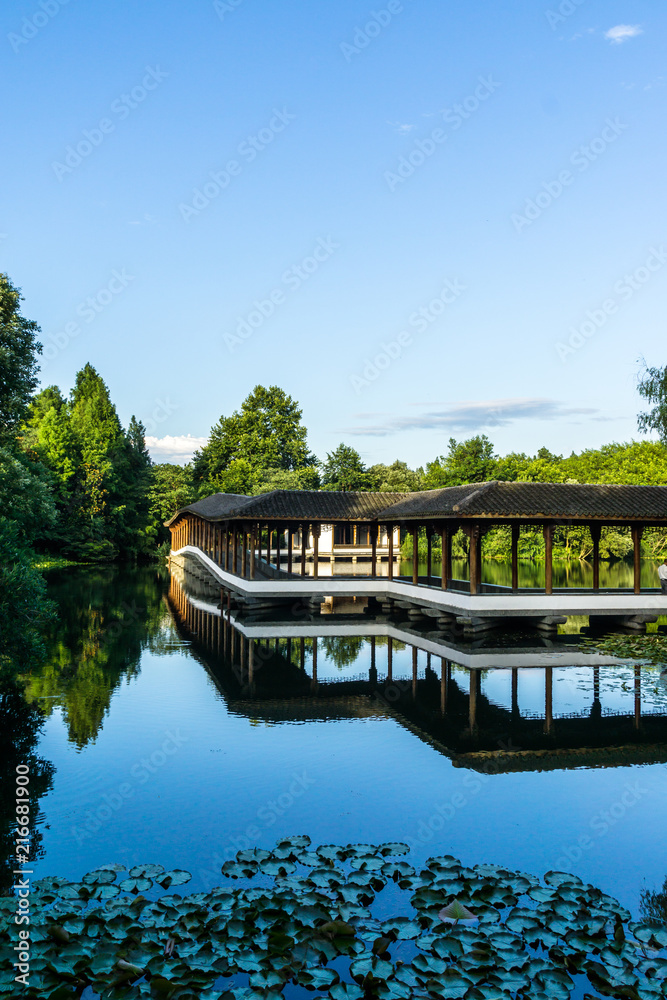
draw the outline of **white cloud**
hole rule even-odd
[[[611,28],[604,33],[604,37],[613,44],[620,44],[630,38],[635,37],[644,32],[640,25],[634,25],[620,24]]]
[[[206,444],[208,439],[204,437],[197,437],[189,434],[176,436],[168,435],[161,438],[147,435],[145,439],[146,445],[153,460],[159,462],[170,462],[178,464],[184,464],[190,461],[195,451],[202,448]]]
[[[398,133],[403,134],[407,134],[411,131],[416,127],[414,124],[394,122],[388,121],[387,123],[393,127]]]

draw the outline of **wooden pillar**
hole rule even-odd
[[[446,715],[447,707],[448,682],[447,669],[447,660],[443,657],[441,661],[440,696],[441,696],[440,705],[441,713],[444,717]]]
[[[225,526],[225,570],[229,572],[230,560],[230,548],[231,540],[229,524]]]
[[[469,566],[470,594],[475,596],[478,592],[480,583],[479,568],[480,526],[475,524],[470,527],[468,531],[469,537]]]
[[[369,528],[371,539],[371,578],[377,578],[377,549],[378,529],[378,525],[371,524]]]
[[[553,729],[553,667],[545,667],[545,733],[550,734]]]
[[[241,532],[242,547],[241,552],[241,575],[243,579],[247,578],[248,558],[248,535],[246,526],[243,524]]]
[[[519,713],[518,700],[518,668],[512,668],[511,673],[511,713],[514,718],[518,717]]]
[[[469,672],[469,727],[471,732],[475,731],[477,727],[477,722],[476,718],[477,712],[477,701],[478,691],[480,684],[481,676],[477,670],[470,669]]]
[[[232,529],[233,533],[232,558],[233,567],[231,571],[236,575],[238,571],[238,529],[235,524]]]
[[[452,535],[449,526],[443,526],[440,531],[441,543],[441,589],[446,590],[451,586],[451,579],[452,575],[451,564],[451,553]]]
[[[413,699],[416,698],[417,691],[418,671],[418,650],[416,646],[412,646],[412,695]]]
[[[250,639],[248,643],[248,683],[252,686],[254,682],[254,640]],[[254,536],[254,527],[252,533]]]
[[[641,727],[641,665],[635,665],[634,672],[634,728],[638,731]]]
[[[590,525],[590,531],[592,539],[593,551],[592,555],[593,565],[593,589],[595,592],[599,591],[600,563],[600,548],[601,526],[594,523]]]
[[[545,543],[545,593],[550,596],[553,592],[553,525],[546,523],[543,527],[543,532]]]
[[[305,522],[301,526],[301,563],[300,570],[301,576],[306,576],[306,554],[308,543],[308,538],[310,527],[309,523]]]
[[[251,580],[255,578],[255,557],[257,527],[254,521],[251,527],[250,538],[249,569],[249,577]]]
[[[520,524],[516,523],[511,525],[511,586],[513,592],[517,592],[519,588],[518,563],[518,548],[520,533]]]
[[[393,581],[394,575],[394,539],[393,535],[394,531],[394,527],[391,523],[386,526],[387,531],[388,553],[388,579]]]
[[[433,530],[431,525],[427,525],[426,532],[427,530],[427,586],[431,586],[432,568],[432,538]]]
[[[419,525],[414,525],[412,530],[413,532],[413,579],[412,581],[414,585],[418,585],[419,581],[419,553],[418,549],[419,535]]]
[[[641,591],[641,542],[643,531],[642,525],[633,525],[632,530],[634,565],[634,593],[638,595]]]
[[[276,528],[276,567],[278,571],[280,571],[281,561],[281,526],[279,523]]]
[[[393,641],[392,637],[389,637],[387,643],[387,679],[390,683],[393,678]]]
[[[292,573],[293,551],[293,527],[290,523],[287,530],[287,571],[290,575]]]
[[[314,568],[313,575],[316,580],[319,574],[319,568],[318,564],[319,558],[319,549],[320,523],[314,523],[312,527],[313,539],[313,566]]]

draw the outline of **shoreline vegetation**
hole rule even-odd
[[[20,313],[22,294],[6,274],[0,274],[0,665],[24,666],[41,655],[43,629],[52,614],[40,570],[65,567],[73,563],[151,562],[165,554],[170,536],[163,523],[179,509],[215,492],[256,495],[276,489],[301,490],[412,492],[494,480],[556,483],[667,484],[667,369],[645,367],[638,380],[638,393],[653,409],[638,415],[638,431],[657,433],[660,439],[615,443],[561,457],[543,446],[535,455],[514,452],[500,457],[484,433],[461,442],[450,437],[443,452],[416,469],[399,459],[390,464],[367,465],[356,450],[343,442],[321,460],[311,451],[299,403],[278,386],[256,386],[233,414],[220,416],[206,443],[186,465],[152,462],[146,446],[146,428],[134,415],[124,428],[106,383],[92,365],[86,364],[73,377],[74,384],[68,396],[55,384],[39,389],[40,327]],[[584,566],[593,546],[587,528],[559,528],[554,539],[554,563]],[[600,554],[603,562],[624,561],[633,547],[628,531],[603,528]],[[500,564],[510,561],[510,528],[496,526],[483,538],[483,560]],[[523,529],[519,546],[519,561],[537,566],[544,561],[544,542],[539,529]],[[644,534],[644,556],[657,561],[667,556],[667,530],[651,529]],[[454,538],[453,559],[467,559],[467,538],[461,532]],[[412,541],[404,539],[401,556],[412,558]],[[426,557],[426,535],[419,540],[420,559]],[[433,546],[433,559],[441,558],[439,546]]]

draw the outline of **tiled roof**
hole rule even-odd
[[[188,512],[196,514],[205,519],[213,520],[227,517],[232,510],[237,509],[254,498],[241,495],[222,493],[215,493],[183,508],[176,512],[169,521],[165,522],[166,527],[170,525],[181,515]]]
[[[295,521],[308,520],[325,522],[339,520],[375,520],[380,511],[389,505],[403,500],[411,494],[405,493],[311,491],[301,491],[277,490],[256,497],[238,509],[238,516],[254,520],[275,518]]]
[[[404,500],[384,510],[380,519],[399,520],[439,517],[525,517],[567,519],[667,520],[667,486],[648,486],[593,484],[557,484],[522,482],[489,482],[414,493]]]

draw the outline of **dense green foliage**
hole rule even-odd
[[[636,921],[618,901],[572,874],[550,871],[541,879],[489,863],[467,867],[451,855],[429,858],[419,871],[405,859],[410,849],[401,843],[311,846],[310,837],[303,835],[280,839],[273,849],[249,848],[222,865],[224,884],[185,896],[172,892],[191,881],[191,872],[151,863],[132,867],[111,863],[85,874],[79,882],[49,876],[32,885],[29,972],[22,981],[21,996],[58,1000],[80,996],[87,987],[109,1000],[148,997],[182,1000],[198,997],[225,1000],[276,1000],[301,994],[303,988],[334,1000],[429,1000],[433,998],[562,1000],[594,993],[625,1000],[658,1000],[665,995],[667,930],[662,922]],[[18,936],[13,921],[17,901],[0,899],[0,939],[9,952]],[[13,995],[16,983],[0,982],[0,994]]]
[[[657,431],[662,442],[667,444],[667,365],[663,369],[645,366],[638,380],[638,391],[641,397],[652,405],[652,409],[638,415],[638,427],[641,432]]]

